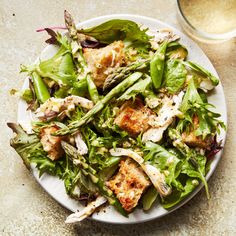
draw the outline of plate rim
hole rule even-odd
[[[140,24],[139,20],[149,21],[157,25],[159,24],[164,25],[168,28],[172,29],[176,32],[182,34],[192,44],[197,48],[199,52],[205,56],[212,68],[211,70],[217,76],[220,80],[220,78],[214,66],[208,57],[198,45],[197,43],[193,41],[190,37],[183,32],[177,28],[169,24],[158,19],[153,18],[136,14],[107,14],[109,15],[104,15],[88,19],[89,20],[82,21],[75,25],[77,28],[82,26],[85,24],[95,23],[101,20],[107,20],[117,18],[127,19],[132,20],[137,23]],[[180,208],[188,202],[205,186],[201,183],[195,190],[178,204],[175,206],[167,210],[167,211],[160,215],[145,219],[138,220],[134,222],[124,221],[126,222],[109,221],[98,218],[88,217],[88,219],[98,222],[110,224],[123,225],[136,224],[143,223],[157,219],[163,217]],[[213,168],[211,167],[209,171],[206,176],[206,180],[209,181],[210,178],[215,171],[223,154],[224,149],[226,140],[227,131],[222,131],[221,135],[222,137],[222,150],[213,158],[215,158],[214,162],[215,164]],[[225,112],[224,122],[227,128],[227,121],[228,117],[227,106],[224,90],[222,85],[221,79],[218,85],[222,91],[222,96],[221,98],[224,105],[223,111]],[[39,178],[35,174],[33,168],[32,169],[33,175],[36,180],[40,186],[44,189],[50,197],[51,197],[58,203],[65,208],[71,211],[71,209],[63,203],[54,198],[49,192],[41,183]],[[20,119],[20,105],[21,99],[18,103],[17,119],[18,123]],[[47,51],[50,46],[51,45],[47,45],[42,51],[41,49],[40,55]],[[143,25],[149,27],[147,23],[147,25]],[[40,58],[38,57],[36,61]]]

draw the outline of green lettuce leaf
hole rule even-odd
[[[173,41],[175,42],[170,42],[167,47],[166,52],[166,57],[169,59],[176,59],[185,60],[187,58],[188,52],[187,48],[181,44],[177,41]]]
[[[141,30],[139,26],[134,22],[129,20],[113,19],[94,27],[86,29],[82,29],[78,30],[78,32],[91,36],[98,40],[100,43],[109,44],[117,40],[123,40],[127,42],[132,44],[132,46],[138,47],[142,46],[143,47],[149,48],[150,46],[149,40],[150,38],[151,37],[146,34],[146,30]]]
[[[172,194],[163,199],[162,204],[162,206],[166,209],[168,209],[176,205],[180,202],[187,196],[192,192],[193,192],[196,187],[197,184],[195,180],[196,179],[190,178],[188,179],[187,179],[186,183],[183,189],[183,191],[179,191],[176,189],[173,190]]]
[[[22,127],[16,124],[12,123],[8,123],[9,128],[11,128],[16,135],[16,136],[9,141],[11,145],[21,157],[25,165],[28,169],[30,169],[30,165],[31,163],[35,163],[37,168],[38,168],[40,177],[43,173],[47,172],[52,175],[56,175],[61,176],[61,169],[59,165],[58,166],[56,162],[51,161],[47,156],[47,154],[43,149],[42,145],[39,139],[36,134],[27,134],[22,128]]]
[[[219,79],[210,72],[202,67],[202,66],[196,63],[190,62],[192,61],[186,61],[188,62],[183,62],[183,64],[190,68],[194,71],[198,73],[199,73],[204,76],[210,80],[213,86],[217,86],[219,83]]]
[[[166,87],[169,92],[173,94],[178,92],[183,86],[186,79],[187,74],[187,70],[186,70],[184,65],[181,62],[181,61],[174,59],[169,59],[171,60],[167,60],[165,68],[164,77],[164,84],[163,82],[164,87]]]
[[[214,106],[208,103],[204,103],[195,86],[193,78],[191,79],[190,79],[188,87],[185,95],[184,96],[180,109],[184,114],[184,119],[183,119],[179,121],[177,126],[177,130],[181,132],[185,131],[189,132],[191,128],[191,127],[193,127],[192,121],[195,114],[198,118],[199,122],[199,124],[195,131],[194,131],[196,136],[200,136],[204,139],[209,135],[213,136],[216,132],[220,133],[220,127],[224,128],[225,129],[226,128],[223,122],[219,120],[220,114],[216,113],[211,110]]]
[[[152,82],[150,77],[148,76],[147,78],[143,79],[140,80],[124,92],[117,100],[118,101],[122,101],[132,99],[134,100],[137,95],[144,92],[146,89],[146,88],[150,86]]]
[[[144,156],[144,161],[149,161],[152,165],[159,169],[161,172],[166,173],[166,184],[171,185],[174,180],[178,177],[176,174],[176,167],[177,165],[180,161],[180,159],[172,153],[167,151],[166,149],[159,145],[151,142],[147,142],[145,148],[145,152],[149,152]]]

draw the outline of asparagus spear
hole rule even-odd
[[[187,159],[190,159],[192,155],[191,149],[182,141],[182,138],[178,131],[173,129],[169,129],[168,133],[169,137],[173,140],[173,145],[185,156],[187,156]]]
[[[84,175],[89,177],[93,183],[97,186],[100,192],[103,196],[107,198],[108,202],[116,208],[122,215],[127,216],[127,214],[125,210],[122,207],[120,203],[113,193],[98,176],[96,173],[96,169],[95,171],[86,161],[85,158],[79,155],[78,154],[77,150],[71,145],[63,141],[62,140],[61,144],[64,150],[69,157],[73,160],[74,164],[80,165],[82,167],[82,171]]]
[[[164,41],[160,46],[156,52],[150,63],[150,72],[152,81],[155,89],[157,89],[161,86],[164,69],[165,58],[165,54],[168,42],[169,41]]]
[[[103,90],[106,90],[111,87],[119,83],[126,75],[130,74],[130,72],[136,70],[140,70],[146,68],[148,64],[151,61],[148,59],[144,60],[143,60],[136,62],[130,64],[125,67],[121,67],[117,68],[114,72],[107,77],[105,81],[103,86]]]
[[[68,29],[70,36],[70,37],[74,39],[75,38],[76,40],[77,36],[77,30],[72,17],[70,13],[69,12],[65,10],[64,13],[65,24],[67,29]]]
[[[33,72],[32,75],[32,80],[34,89],[36,94],[37,100],[41,103],[43,103],[50,98],[50,95],[48,90],[42,79],[38,74],[39,73]]]
[[[129,87],[135,83],[142,75],[142,73],[140,72],[136,72],[132,74],[124,80],[114,88],[101,100],[87,113],[78,121],[75,121],[71,123],[66,127],[68,128],[63,128],[54,133],[56,135],[65,135],[71,133],[75,133],[78,129],[80,127],[87,123],[89,122],[87,121],[91,121],[92,117],[95,115],[104,108],[105,105],[113,98],[117,95],[123,92]]]

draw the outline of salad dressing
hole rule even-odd
[[[201,31],[212,34],[221,34],[229,32],[236,30],[236,0],[180,0],[179,3],[183,14],[192,26]]]

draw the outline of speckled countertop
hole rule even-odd
[[[173,213],[161,219],[137,225],[120,226],[98,223],[87,220],[77,225],[65,225],[64,221],[69,212],[52,199],[37,183],[32,176],[28,173],[14,150],[9,147],[9,139],[12,135],[11,131],[6,127],[6,121],[16,121],[17,102],[16,98],[9,96],[9,90],[13,88],[20,89],[23,82],[24,75],[18,75],[20,63],[28,64],[34,61],[38,54],[46,46],[43,42],[46,37],[44,33],[36,33],[34,29],[52,25],[63,25],[63,9],[69,10],[76,19],[84,20],[101,15],[117,13],[125,13],[138,14],[159,19],[179,28],[176,18],[176,8],[174,0],[163,1],[121,0],[109,0],[103,1],[81,0],[77,1],[59,0],[55,1],[31,0],[22,1],[18,0],[0,0],[0,95],[1,99],[0,108],[0,229],[0,235],[123,235],[204,235],[236,235],[236,200],[235,196],[236,186],[236,162],[235,158],[236,136],[236,127],[234,123],[236,115],[236,41],[232,40],[216,45],[198,44],[209,57],[219,74],[225,91],[228,109],[228,134],[223,157],[209,182],[211,198],[208,202],[203,190],[187,204]]]

